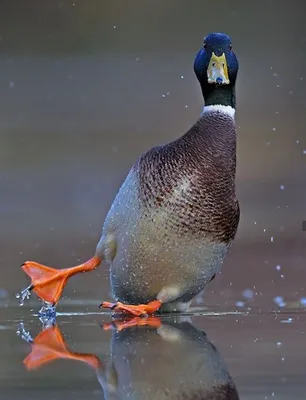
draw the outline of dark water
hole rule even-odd
[[[43,399],[50,400],[89,399],[236,399],[238,392],[241,399],[304,399],[306,387],[305,374],[306,340],[306,313],[301,310],[292,309],[275,312],[242,311],[196,307],[190,313],[179,316],[162,316],[151,322],[152,326],[136,326],[108,329],[112,316],[108,313],[98,313],[94,301],[81,305],[68,301],[59,308],[55,326],[43,326],[31,308],[17,308],[13,305],[1,310],[0,336],[2,345],[0,367],[1,399]]]

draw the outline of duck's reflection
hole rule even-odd
[[[32,351],[23,361],[27,369],[34,369],[59,358],[73,359],[87,363],[95,370],[106,400],[124,399],[161,400],[166,399],[197,400],[235,400],[239,399],[236,387],[217,349],[208,339],[204,332],[194,327],[191,322],[182,319],[178,320],[171,319],[163,322],[158,318],[135,319],[116,326],[112,335],[110,361],[105,364],[92,354],[82,354],[71,352],[65,342],[58,326],[54,325],[46,328],[33,340],[27,332],[23,331],[23,337],[32,345]]]

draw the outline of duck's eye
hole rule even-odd
[[[216,63],[214,61],[212,64],[212,67],[215,67],[216,65]]]
[[[230,44],[229,49],[232,50],[232,44]]]
[[[207,43],[205,41],[203,44],[203,48],[206,49],[207,45]]]

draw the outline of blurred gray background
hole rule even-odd
[[[0,4],[0,129],[1,295],[5,302],[29,282],[19,267],[26,260],[35,260],[51,266],[67,267],[86,260],[93,255],[107,211],[119,187],[133,163],[149,147],[170,141],[184,133],[200,115],[203,105],[200,89],[193,72],[193,60],[206,34],[212,31],[224,31],[232,36],[234,49],[240,61],[237,90],[238,159],[237,174],[237,188],[242,214],[238,235],[223,272],[207,289],[205,302],[209,304],[233,304],[245,288],[253,288],[258,295],[256,301],[267,301],[267,306],[273,306],[272,297],[281,294],[294,301],[303,295],[305,288],[305,248],[306,232],[302,232],[302,221],[306,219],[306,184],[305,86],[306,34],[303,1],[232,1],[132,0],[18,1],[2,0]],[[108,270],[101,266],[96,272],[72,278],[63,294],[74,299],[108,300],[109,296]]]

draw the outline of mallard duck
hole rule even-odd
[[[83,264],[62,270],[54,269],[32,261],[25,262],[21,267],[32,279],[31,286],[22,292],[22,297],[32,289],[42,300],[57,305],[68,278],[77,273],[94,270],[103,261],[109,265],[111,285],[115,303],[103,302],[100,307],[137,316],[158,312],[186,311],[193,300],[220,271],[227,253],[236,235],[240,213],[235,187],[236,165],[235,84],[238,71],[238,62],[229,36],[223,33],[210,33],[205,39],[194,60],[194,72],[200,84],[205,104],[202,114],[193,126],[179,138],[165,145],[155,147],[141,155],[129,172],[118,192],[106,217],[94,257]]]

